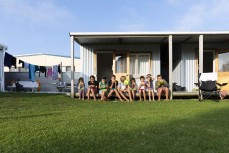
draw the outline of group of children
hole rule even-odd
[[[141,102],[143,97],[144,101],[146,101],[146,95],[148,92],[149,101],[154,101],[154,87],[153,83],[154,79],[151,75],[152,74],[148,74],[146,77],[142,76],[140,78],[139,84],[137,84],[135,78],[132,78],[130,82],[127,80],[125,76],[120,77],[120,82],[117,81],[115,75],[112,75],[111,79],[107,82],[106,77],[103,77],[99,83],[96,81],[94,75],[90,76],[90,80],[88,82],[87,99],[90,100],[90,96],[91,94],[96,102],[96,95],[98,91],[103,101],[109,99],[114,93],[116,97],[118,97],[120,101],[123,101],[123,99],[127,101],[131,101],[135,100],[136,94],[137,93],[139,93],[139,98]],[[161,94],[163,92],[165,92],[166,98],[167,101],[169,92],[168,87],[168,83],[159,75],[158,74],[157,79],[157,80],[155,84],[155,87],[158,93],[158,100],[160,100]],[[79,99],[85,100],[85,85],[84,80],[83,78],[79,78],[78,83]]]

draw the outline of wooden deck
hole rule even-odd
[[[173,95],[175,98],[178,97],[176,98],[181,97],[193,97],[194,99],[194,97],[197,98],[198,98],[198,92],[173,92]],[[79,94],[77,93],[74,95],[77,97],[79,97]],[[154,96],[155,94],[155,97],[157,97],[157,93],[155,92]],[[97,93],[96,97],[100,97],[99,93],[98,95]],[[139,95],[137,92],[136,97],[139,97]],[[164,96],[163,94],[162,96]]]

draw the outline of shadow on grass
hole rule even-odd
[[[59,115],[63,113],[57,112],[53,113],[49,113],[37,114],[28,115],[20,116],[0,116],[0,119],[19,119],[28,118],[43,117],[47,117],[53,115]]]
[[[208,152],[219,152],[223,153],[229,152],[228,143],[229,145],[229,109],[220,109],[222,110],[212,111],[196,116],[182,119],[163,124],[155,124],[147,126],[143,128],[128,128],[130,121],[122,122],[115,125],[107,125],[115,127],[115,128],[111,130],[105,129],[91,129],[90,127],[86,127],[87,130],[81,133],[75,133],[67,130],[64,132],[57,132],[52,134],[48,137],[38,138],[35,140],[31,141],[26,145],[16,149],[19,152],[107,152],[115,152],[113,153],[122,152],[154,152],[158,153],[163,152],[163,153],[172,152],[177,153],[194,152],[192,153],[201,152],[201,153]],[[131,122],[138,124],[142,122],[142,119],[132,119]]]

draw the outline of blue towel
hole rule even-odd
[[[34,82],[35,80],[35,72],[38,71],[39,71],[39,67],[35,65],[29,64],[29,79]]]

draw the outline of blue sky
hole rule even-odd
[[[0,43],[7,45],[9,48],[8,52],[14,55],[36,53],[46,53],[64,55],[70,55],[70,43],[69,32],[83,32],[132,31],[190,31],[213,30],[229,30],[229,0],[0,0]],[[79,56],[79,48],[77,45],[76,50],[76,56]]]

